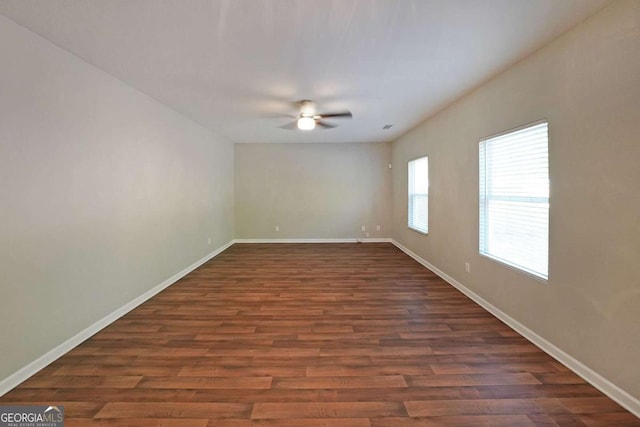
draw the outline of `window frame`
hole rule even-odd
[[[511,269],[517,271],[544,283],[548,283],[549,277],[550,241],[550,221],[551,189],[549,159],[549,124],[547,119],[542,119],[527,124],[506,130],[480,139],[478,146],[478,152],[479,156],[478,161],[479,169],[478,173],[479,183],[479,212],[478,235],[479,239],[478,244],[479,254]],[[486,190],[486,170],[491,168],[487,166],[487,160],[485,157],[485,165],[482,164],[482,157],[483,144],[491,140],[538,126],[544,124],[546,125],[546,171],[548,183],[548,196],[545,200],[548,207],[546,214],[547,234],[546,238],[547,248],[547,257],[546,274],[519,264],[512,260],[507,259],[491,253],[483,247],[483,222],[488,222],[489,220]],[[540,203],[545,204],[544,201],[540,202],[529,200],[527,201],[531,203]],[[485,181],[483,182],[482,176],[485,176]],[[483,221],[483,213],[486,220]]]
[[[429,175],[429,155],[424,155],[408,160],[407,163],[407,218],[407,227],[411,230],[424,235],[428,235],[429,229],[429,182],[430,184]],[[416,162],[424,159],[426,159],[427,171],[427,193],[420,193],[412,192],[415,183],[412,180],[412,164],[416,165]],[[412,221],[412,211],[413,213],[412,204],[415,206],[415,196],[426,196],[426,204],[427,202],[426,214],[427,218],[426,223],[426,228],[423,229],[415,225]]]

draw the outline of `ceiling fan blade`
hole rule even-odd
[[[337,127],[335,125],[331,125],[323,122],[320,120],[316,120],[316,125],[323,128],[328,129]]]
[[[317,114],[323,118],[352,118],[352,114],[349,110],[344,110],[344,111],[322,114]]]
[[[293,130],[294,130],[298,129],[297,125],[297,121],[295,121],[288,124],[279,127],[282,129]]]
[[[285,118],[296,119],[299,117],[293,114],[279,113],[265,113],[260,115],[261,118],[270,119],[276,119]]]

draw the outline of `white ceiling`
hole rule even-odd
[[[0,0],[0,13],[178,111],[235,142],[374,142],[394,139],[483,81],[546,43],[602,8],[608,0],[111,0]],[[349,109],[354,119],[334,121],[338,128],[312,131],[284,130],[278,127],[292,121],[277,114],[297,113],[290,103],[303,99],[315,100],[320,111]],[[384,124],[393,124],[392,130],[381,130]]]

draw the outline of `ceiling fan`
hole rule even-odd
[[[281,127],[283,129],[296,130],[294,129],[305,130],[313,130],[317,126],[321,128],[328,129],[336,127],[336,125],[326,123],[325,119],[334,119],[338,118],[343,119],[349,119],[353,117],[351,111],[345,110],[327,113],[317,113],[313,101],[307,100],[303,100],[296,103],[299,108],[299,115],[291,116],[297,120]]]

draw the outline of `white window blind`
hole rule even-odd
[[[544,279],[548,279],[549,192],[548,153],[548,127],[546,122],[540,122],[518,130],[482,140],[479,147],[480,173],[480,253]]]
[[[428,157],[425,156],[408,162],[408,227],[423,233],[428,233],[428,188],[429,184],[428,175]]]

